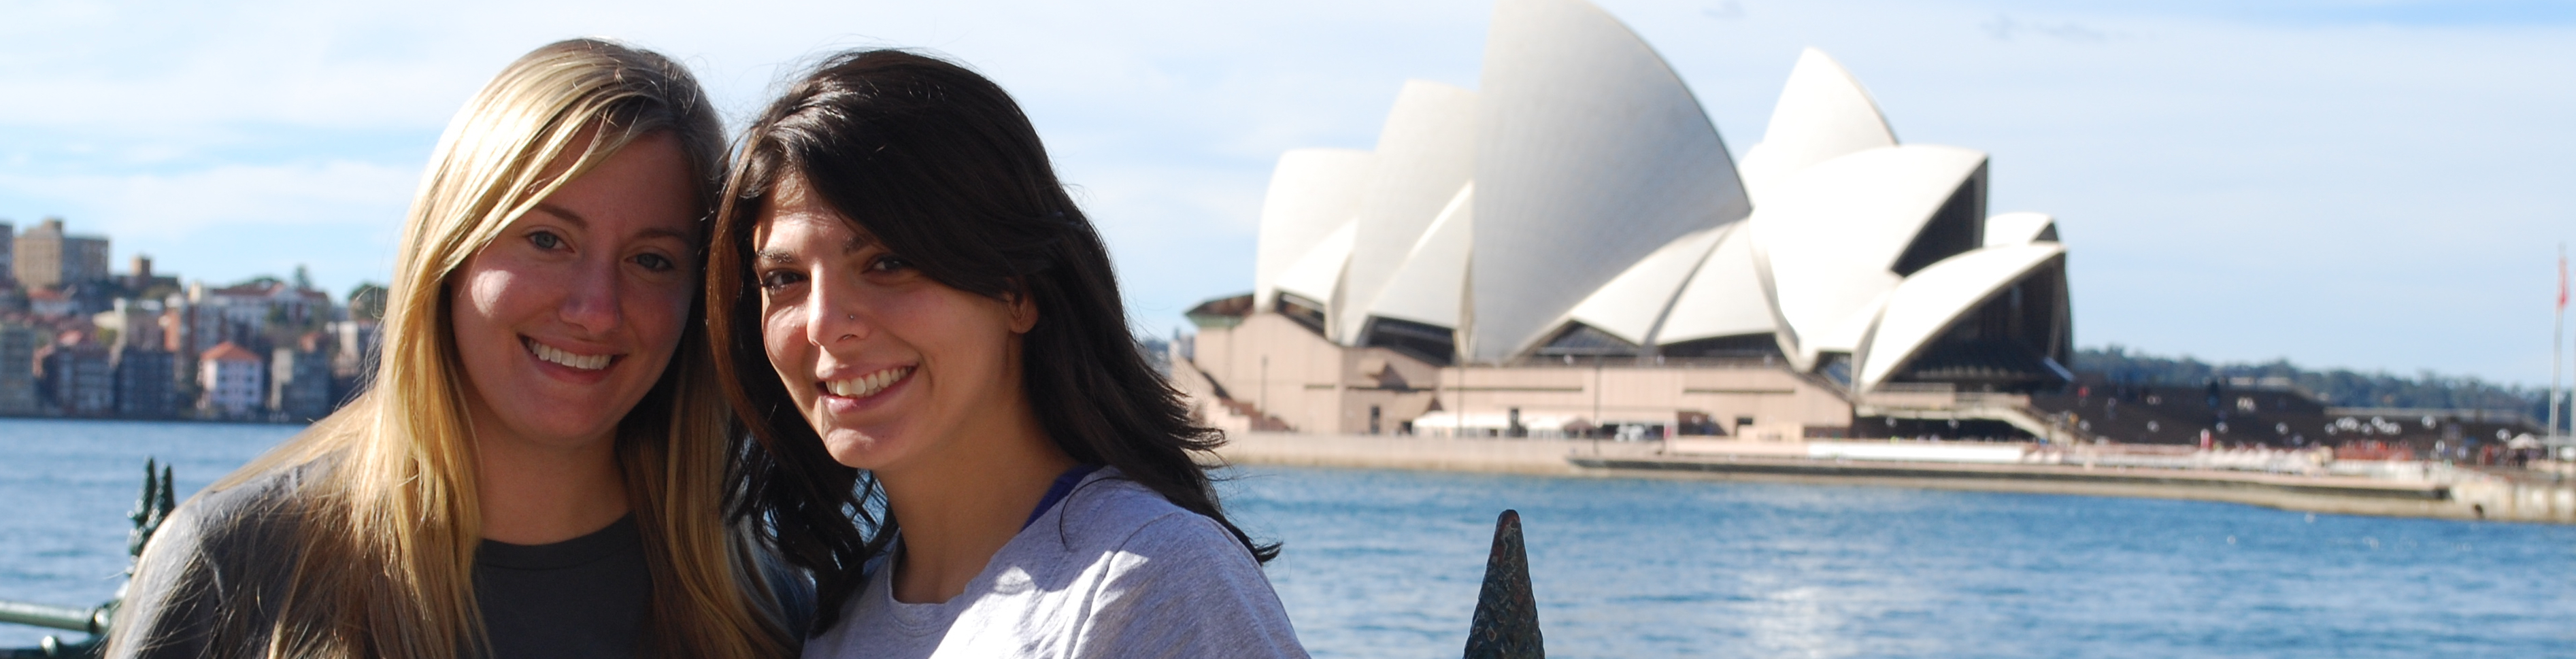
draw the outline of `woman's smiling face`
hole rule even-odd
[[[657,382],[679,343],[698,282],[695,188],[677,140],[665,133],[640,137],[584,174],[563,184],[479,251],[448,281],[451,323],[463,369],[472,388],[468,405],[479,426],[544,445],[569,448],[604,439]]]
[[[932,279],[810,192],[799,176],[783,177],[759,215],[754,236],[753,274],[761,289],[762,338],[766,354],[799,408],[837,462],[852,467],[888,472],[963,446],[950,438],[976,436],[1020,395],[1019,336],[1035,325],[1035,312],[1025,295],[1006,301],[955,289]]]

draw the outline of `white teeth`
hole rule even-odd
[[[834,395],[852,398],[862,398],[873,395],[900,380],[911,371],[913,367],[897,367],[878,371],[858,377],[824,382],[825,388]]]
[[[611,360],[611,355],[598,355],[588,356],[578,355],[537,342],[529,339],[526,343],[532,353],[541,360],[581,370],[597,370],[605,368]]]

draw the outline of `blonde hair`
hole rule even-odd
[[[603,40],[578,39],[548,44],[515,61],[488,83],[448,124],[408,215],[381,333],[382,346],[372,389],[314,427],[216,484],[219,490],[277,470],[322,461],[296,495],[298,554],[273,626],[265,631],[267,656],[377,656],[445,659],[484,651],[485,637],[472,586],[473,558],[480,541],[476,451],[447,300],[450,276],[513,221],[557,189],[643,135],[676,136],[691,166],[701,207],[711,209],[720,194],[724,152],[721,124],[692,76],[661,55]],[[615,448],[650,566],[653,599],[645,646],[660,655],[708,657],[779,656],[794,647],[759,570],[746,528],[727,523],[736,425],[715,383],[699,307],[686,318],[686,334],[654,389],[618,424]],[[570,166],[555,174],[547,166],[569,158]]]

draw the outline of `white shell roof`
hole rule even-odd
[[[1880,311],[1867,351],[1857,356],[1855,391],[1871,391],[1904,367],[1949,326],[1984,301],[2043,266],[2061,259],[2066,249],[2058,243],[2035,243],[1983,248],[1938,261],[1909,277],[1889,295],[1885,308]]]
[[[1905,145],[1861,151],[1812,166],[1787,177],[1773,200],[1747,221],[1757,245],[1756,263],[1784,322],[1783,349],[1798,368],[1810,368],[1819,352],[1856,350],[1873,303],[1902,279],[1890,269],[1927,221],[1986,161],[1984,152],[1938,145]]]
[[[1805,49],[1791,72],[1773,112],[1762,142],[1749,149],[1739,167],[1746,190],[1756,205],[1763,204],[1785,177],[1805,168],[1851,153],[1898,145],[1892,130],[1868,93],[1846,69],[1819,49]]]
[[[1784,89],[1764,142],[1748,152],[1741,175],[1700,106],[1663,60],[1618,21],[1583,0],[1497,0],[1479,93],[1418,80],[1406,83],[1373,152],[1308,148],[1283,154],[1263,210],[1255,292],[1264,310],[1284,291],[1325,304],[1330,339],[1352,343],[1369,316],[1457,328],[1464,358],[1491,363],[1517,355],[1570,321],[1637,343],[1667,345],[1703,339],[1773,333],[1796,369],[1813,369],[1822,352],[1851,352],[1855,391],[1878,388],[1984,300],[2064,258],[2053,218],[2042,213],[2004,213],[1982,220],[1983,245],[1901,277],[1891,269],[1953,194],[1980,178],[1988,156],[1977,150],[1935,145],[1899,145],[1869,95],[1838,63],[1812,48],[1803,54]]]
[[[1603,10],[1578,0],[1499,0],[1491,23],[1480,87],[1475,181],[1478,185],[1469,290],[1475,317],[1466,338],[1466,356],[1477,361],[1500,361],[1538,341],[1556,320],[1632,264],[1683,235],[1739,219],[1750,209],[1722,140],[1689,90],[1650,46]]]
[[[1280,273],[1276,281],[1275,291],[1297,295],[1330,307],[1336,305],[1343,272],[1352,248],[1357,223],[1346,221],[1326,236]]]
[[[1477,107],[1475,92],[1439,83],[1414,80],[1406,82],[1384,125],[1377,144],[1375,173],[1366,180],[1358,209],[1359,228],[1344,282],[1345,303],[1363,303],[1377,298],[1406,260],[1424,231],[1474,174]],[[1347,341],[1355,341],[1367,314],[1336,309],[1337,332]]]
[[[1655,338],[1657,344],[1669,344],[1692,340],[1772,332],[1776,323],[1753,263],[1752,237],[1746,222],[1726,226],[1713,249],[1680,291]]]
[[[1373,170],[1374,156],[1368,152],[1344,149],[1309,148],[1284,152],[1272,174],[1261,215],[1255,259],[1255,309],[1271,309],[1280,276],[1334,231],[1350,222],[1357,214],[1362,191]],[[1315,298],[1319,302],[1330,302],[1329,298]]]
[[[1401,265],[1375,299],[1367,307],[1367,315],[1387,317],[1456,329],[1460,327],[1463,311],[1465,284],[1472,248],[1474,187],[1472,183],[1461,187],[1412,247]],[[1358,340],[1346,334],[1346,341]]]
[[[1698,230],[1678,238],[1640,260],[1574,307],[1567,315],[1567,320],[1579,322],[1637,345],[1648,345],[1654,338],[1656,327],[1665,317],[1683,286],[1706,260],[1714,246],[1737,225],[1730,225]]]
[[[1990,216],[1985,222],[1983,247],[2025,244],[2044,241],[2056,242],[2053,217],[2045,213],[2029,212],[2015,212]]]

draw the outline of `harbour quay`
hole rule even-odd
[[[2528,469],[2477,468],[2429,461],[2336,459],[2328,450],[2220,449],[2128,444],[2057,446],[2023,442],[1833,441],[1749,441],[1713,438],[1672,438],[1654,442],[1580,439],[1447,437],[1249,432],[1232,434],[1217,454],[1230,464],[1526,474],[1577,477],[1673,478],[2196,500],[2235,503],[2313,513],[2576,524],[2576,481],[2561,462],[2538,461]]]

